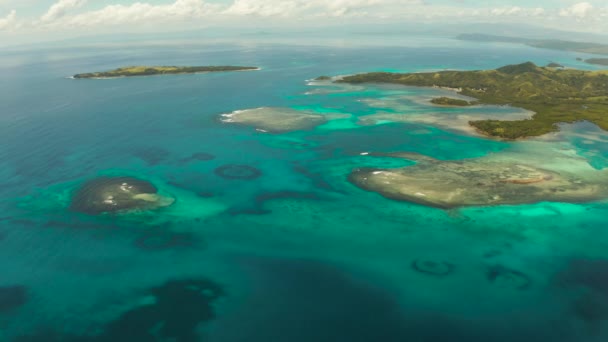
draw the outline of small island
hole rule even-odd
[[[532,61],[520,64],[504,66],[495,70],[469,71],[447,71],[420,73],[397,73],[377,72],[344,77],[336,82],[356,84],[365,83],[388,83],[412,86],[451,88],[463,95],[478,99],[478,104],[499,105],[508,105],[529,110],[535,113],[531,119],[510,121],[496,120],[480,120],[472,121],[468,123],[483,135],[507,139],[515,139],[542,135],[558,131],[560,123],[572,123],[585,120],[594,123],[604,130],[608,129],[608,71],[588,71],[537,67]]]
[[[471,102],[465,100],[446,97],[440,97],[438,98],[433,98],[430,102],[436,105],[445,106],[452,106],[463,107],[476,105],[477,103],[473,101]]]
[[[196,66],[190,67],[168,66],[130,66],[103,72],[83,73],[74,75],[73,78],[78,79],[105,78],[131,77],[138,76],[166,75],[175,74],[189,74],[214,72],[245,71],[259,70],[259,67],[243,66]]]
[[[483,206],[545,202],[562,202],[575,203],[599,200],[605,198],[608,193],[606,178],[593,173],[582,172],[574,173],[562,170],[549,170],[536,165],[537,161],[530,160],[530,156],[513,156],[509,158],[493,155],[475,159],[456,160],[452,161],[440,160],[410,152],[394,152],[392,153],[370,153],[368,156],[400,158],[415,161],[415,165],[402,168],[386,168],[364,167],[354,169],[349,176],[349,181],[361,189],[377,193],[387,198],[399,201],[404,201],[442,209],[448,209],[472,206]],[[576,160],[571,161],[576,165]]]
[[[591,58],[585,60],[586,63],[591,64],[597,65],[608,66],[608,58]]]
[[[564,68],[564,66],[558,63],[552,62],[547,65],[548,68]]]

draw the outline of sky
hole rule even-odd
[[[293,28],[332,25],[343,25],[350,28],[363,24],[368,25],[392,23],[411,23],[423,22],[428,24],[457,23],[505,23],[512,24],[527,23],[542,27],[573,31],[601,33],[608,32],[608,0],[544,0],[540,1],[520,0],[204,0],[0,0],[0,43],[16,39],[33,38],[40,40],[47,38],[117,32],[146,32],[214,28],[256,27]]]

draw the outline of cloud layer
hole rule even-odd
[[[138,2],[127,4],[118,4],[95,8],[94,1],[82,0],[59,0],[37,18],[19,18],[14,10],[0,18],[0,30],[39,29],[70,30],[76,28],[103,28],[119,26],[154,26],[169,23],[198,25],[211,22],[228,23],[265,19],[295,23],[303,21],[314,21],[339,18],[343,20],[363,20],[370,23],[383,21],[450,20],[496,20],[518,22],[534,17],[537,24],[557,22],[585,24],[608,30],[608,4],[603,7],[596,7],[588,2],[581,2],[559,9],[548,9],[536,6],[532,7],[476,7],[437,5],[431,5],[422,0],[235,0],[223,5],[208,3],[203,0],[170,0],[165,4],[153,4],[145,2]]]

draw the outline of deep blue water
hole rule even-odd
[[[321,75],[339,75],[370,71],[417,71],[449,69],[486,69],[530,60],[541,65],[554,61],[571,67],[585,67],[575,60],[578,54],[501,44],[482,45],[448,40],[414,39],[402,47],[343,47],[264,45],[105,46],[43,50],[11,50],[0,53],[0,263],[0,341],[110,341],[156,340],[157,336],[183,341],[558,341],[592,342],[608,340],[608,261],[607,206],[602,202],[583,204],[554,203],[472,208],[446,211],[390,200],[355,187],[347,181],[348,172],[360,166],[397,167],[410,165],[407,161],[359,155],[363,152],[413,151],[440,159],[476,158],[516,150],[534,150],[542,160],[544,149],[570,150],[598,171],[604,169],[608,155],[607,134],[589,124],[569,125],[561,134],[538,142],[504,142],[486,139],[437,124],[418,122],[392,122],[369,126],[358,125],[359,118],[379,112],[459,114],[458,109],[437,109],[415,100],[442,92],[437,90],[372,86],[333,92],[305,81]],[[135,177],[152,182],[162,193],[177,199],[172,206],[149,212],[94,217],[68,211],[72,193],[81,183],[102,175]],[[320,113],[339,113],[351,116],[313,130],[273,135],[219,121],[219,114],[264,106],[314,110]],[[261,71],[98,80],[66,79],[71,74],[141,65],[260,65]],[[223,179],[214,173],[215,168],[229,164],[247,165],[262,172],[256,180]],[[426,261],[450,264],[451,273],[439,276],[422,272],[415,266]],[[489,107],[471,110],[508,116],[512,109]],[[368,100],[387,101],[383,108],[366,105]],[[189,158],[199,152],[214,156],[208,160]]]

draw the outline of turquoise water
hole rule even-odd
[[[247,45],[130,46],[4,52],[0,57],[0,185],[0,341],[155,341],[160,340],[195,341],[605,341],[608,337],[608,206],[602,202],[582,204],[557,203],[471,208],[445,211],[387,199],[355,187],[346,180],[351,169],[364,166],[388,168],[412,165],[410,161],[361,155],[366,152],[409,151],[447,160],[520,152],[551,164],[553,153],[569,152],[579,164],[600,171],[608,164],[608,135],[590,124],[566,125],[561,133],[530,142],[503,142],[485,139],[458,128],[458,115],[522,115],[521,111],[502,107],[459,109],[432,107],[424,100],[445,92],[440,90],[378,86],[346,87],[306,82],[320,75],[339,75],[368,71],[418,71],[444,69],[485,69],[530,60],[542,65],[552,61],[578,68],[577,54],[503,45],[481,45],[437,39],[399,47],[314,47],[252,44]],[[172,206],[154,211],[94,217],[68,211],[71,194],[82,183],[101,175],[132,176],[152,182],[161,192],[177,199]],[[219,121],[219,114],[264,106],[308,110],[323,114],[347,114],[313,130],[273,135]],[[208,65],[219,64],[257,65],[262,71],[100,80],[71,80],[66,75],[136,64]],[[223,179],[213,170],[229,163],[257,168],[262,176],[253,180]],[[361,118],[384,113],[383,118],[364,125]],[[424,272],[425,265],[439,265],[441,275]],[[190,158],[197,153],[211,154],[213,159]],[[424,121],[434,115],[445,119]]]

